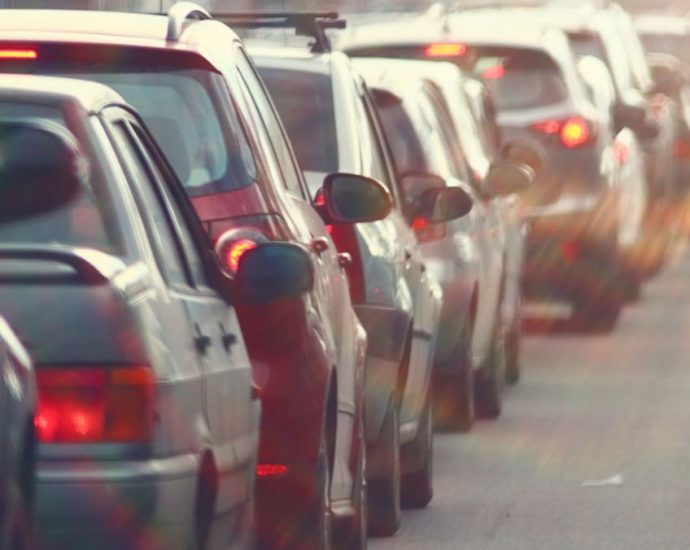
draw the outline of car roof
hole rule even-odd
[[[532,24],[526,19],[523,25],[516,26],[510,18],[504,16],[504,10],[482,9],[450,14],[439,17],[430,14],[383,23],[366,24],[354,27],[344,35],[340,44],[346,51],[350,49],[355,50],[370,47],[392,46],[397,45],[402,46],[444,41],[458,40],[478,44],[488,40],[492,45],[501,45],[543,49],[549,30],[546,25]]]
[[[0,75],[0,95],[4,98],[14,98],[23,100],[32,99],[39,99],[43,102],[53,102],[57,104],[67,102],[77,103],[87,111],[92,112],[98,111],[106,105],[114,103],[121,104],[126,104],[125,100],[116,92],[108,86],[90,81],[69,78],[27,75]]]
[[[635,18],[635,26],[637,31],[642,34],[664,34],[681,35],[690,34],[690,21],[686,18],[678,16],[655,14],[644,14]]]
[[[455,83],[461,87],[467,79],[461,69],[456,65],[450,62],[443,62],[420,60],[373,58],[354,58],[352,62],[356,70],[366,76],[376,74],[385,79],[387,73],[398,76],[411,74],[417,78],[433,80],[434,82]]]
[[[291,70],[297,70],[305,72],[327,75],[331,73],[333,63],[336,52],[314,53],[310,52],[308,48],[288,46],[283,46],[279,44],[263,42],[259,43],[248,39],[246,43],[250,54],[257,64],[262,67],[273,68],[281,68]]]
[[[184,20],[181,34],[178,40],[167,40],[169,17],[164,15],[102,11],[67,10],[17,9],[3,9],[0,21],[0,35],[3,41],[29,42],[34,41],[48,42],[81,43],[191,51],[207,57],[221,44],[240,39],[227,25],[215,20]]]

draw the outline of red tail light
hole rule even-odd
[[[38,53],[35,49],[29,48],[0,48],[0,60],[34,60],[38,59]]]
[[[227,268],[235,274],[238,270],[241,259],[247,252],[257,247],[257,243],[249,239],[243,239],[238,241],[233,242],[227,246],[223,257]]]
[[[483,80],[500,80],[505,76],[506,72],[504,65],[497,65],[489,67],[483,71],[482,76]]]
[[[153,372],[149,367],[97,367],[93,368],[37,368],[38,404],[34,422],[38,440],[43,443],[80,443],[84,444],[107,443],[134,443],[148,441],[152,435],[155,385]]]
[[[572,117],[564,120],[552,119],[531,125],[531,129],[539,133],[550,136],[557,136],[563,146],[569,149],[573,149],[582,147],[591,143],[594,136],[594,132],[592,124],[586,120],[580,117]]]
[[[262,478],[282,476],[288,472],[288,466],[281,464],[258,464],[256,470],[256,476]]]
[[[682,139],[678,139],[674,145],[673,151],[675,159],[686,160],[690,160],[690,142]]]
[[[467,45],[462,43],[435,43],[429,45],[425,50],[425,56],[431,58],[444,58],[463,57],[467,52]]]
[[[445,238],[447,234],[447,225],[444,223],[435,223],[433,224],[429,223],[427,219],[423,217],[418,217],[413,221],[411,226],[415,233],[419,243],[426,243],[441,240]]]

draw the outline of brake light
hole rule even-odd
[[[270,477],[275,477],[283,475],[288,472],[288,467],[283,464],[258,464],[256,469],[256,473],[257,477],[263,478]]]
[[[147,367],[92,367],[86,368],[37,368],[38,403],[34,421],[38,441],[45,443],[80,443],[84,444],[107,443],[128,443],[145,442],[151,438],[153,425],[154,393],[155,384],[152,370]]]
[[[569,149],[573,149],[581,147],[591,143],[594,134],[592,125],[586,120],[580,117],[572,117],[564,120],[552,119],[531,125],[531,129],[535,131],[550,136],[558,136],[562,145]]]
[[[412,222],[411,226],[415,233],[419,243],[426,243],[441,240],[447,236],[447,225],[444,223],[430,223],[425,217],[418,217]]]
[[[495,66],[489,67],[483,71],[482,76],[483,80],[499,80],[505,76],[506,72],[504,65],[497,65]]]
[[[432,58],[444,58],[461,57],[467,53],[467,45],[460,43],[435,43],[428,46],[425,51],[425,56]]]
[[[686,141],[682,139],[678,139],[674,144],[673,151],[674,157],[678,159],[685,160],[690,160],[690,142]]]
[[[227,267],[234,273],[238,272],[239,265],[242,257],[249,251],[257,247],[257,243],[249,239],[242,239],[237,241],[232,242],[227,248],[224,256]]]
[[[0,48],[0,60],[36,60],[38,57],[38,53],[35,49],[23,48]]]

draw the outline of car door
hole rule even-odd
[[[170,186],[176,184],[175,177],[148,133],[136,117],[118,110],[109,112],[108,118],[115,131],[120,134],[119,146],[126,151],[124,155],[137,175],[136,186],[148,209],[159,211],[159,225],[165,222],[170,240],[174,242],[183,268],[186,272],[187,283],[176,288],[176,296],[182,304],[188,320],[189,333],[201,374],[203,403],[208,432],[208,444],[212,449],[220,477],[216,512],[220,514],[226,513],[247,501],[253,482],[257,440],[258,406],[253,400],[251,368],[234,311],[211,287],[206,276],[197,246],[177,198],[170,192]],[[174,334],[169,338],[181,338],[183,334]]]
[[[404,279],[412,297],[413,333],[413,344],[409,364],[417,367],[409,370],[401,411],[401,423],[418,417],[422,409],[430,382],[434,340],[438,313],[437,301],[434,295],[434,286],[431,282],[414,234],[402,214],[400,198],[394,183],[392,163],[385,148],[382,130],[379,124],[374,105],[362,83],[358,88],[361,117],[360,125],[364,127],[368,134],[365,141],[367,152],[371,157],[369,164],[372,174],[388,188],[395,200],[396,206],[385,220],[390,225],[389,234],[394,235],[399,276]]]

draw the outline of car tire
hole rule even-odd
[[[401,508],[400,504],[401,478],[399,420],[399,413],[396,399],[393,396],[390,400],[377,446],[376,455],[386,457],[382,460],[387,465],[385,469],[385,475],[379,479],[367,479],[368,503],[368,528],[369,534],[378,537],[385,537],[392,536],[398,531],[401,520]]]
[[[474,382],[474,370],[470,356],[472,333],[471,323],[465,323],[460,340],[459,357],[458,361],[460,365],[459,372],[448,375],[440,375],[434,379],[434,399],[433,403],[434,417],[434,423],[437,429],[448,432],[468,433],[473,426],[475,415]]]
[[[403,508],[414,509],[421,509],[427,507],[433,498],[433,435],[432,402],[431,396],[428,396],[423,413],[420,419],[418,431],[414,440],[403,447],[402,454],[403,469],[405,473],[402,478],[401,489],[401,500]],[[414,464],[414,468],[410,471],[406,466],[410,463]]]
[[[600,265],[599,271],[603,280],[592,293],[581,298],[573,303],[573,318],[576,328],[583,332],[602,334],[611,332],[616,326],[625,302],[625,294],[619,280],[619,266],[617,261],[609,259],[607,264]]]
[[[475,382],[475,401],[477,414],[480,418],[489,419],[497,419],[502,414],[502,400],[506,374],[506,335],[503,329],[497,326],[494,331],[490,352],[484,366]]]

